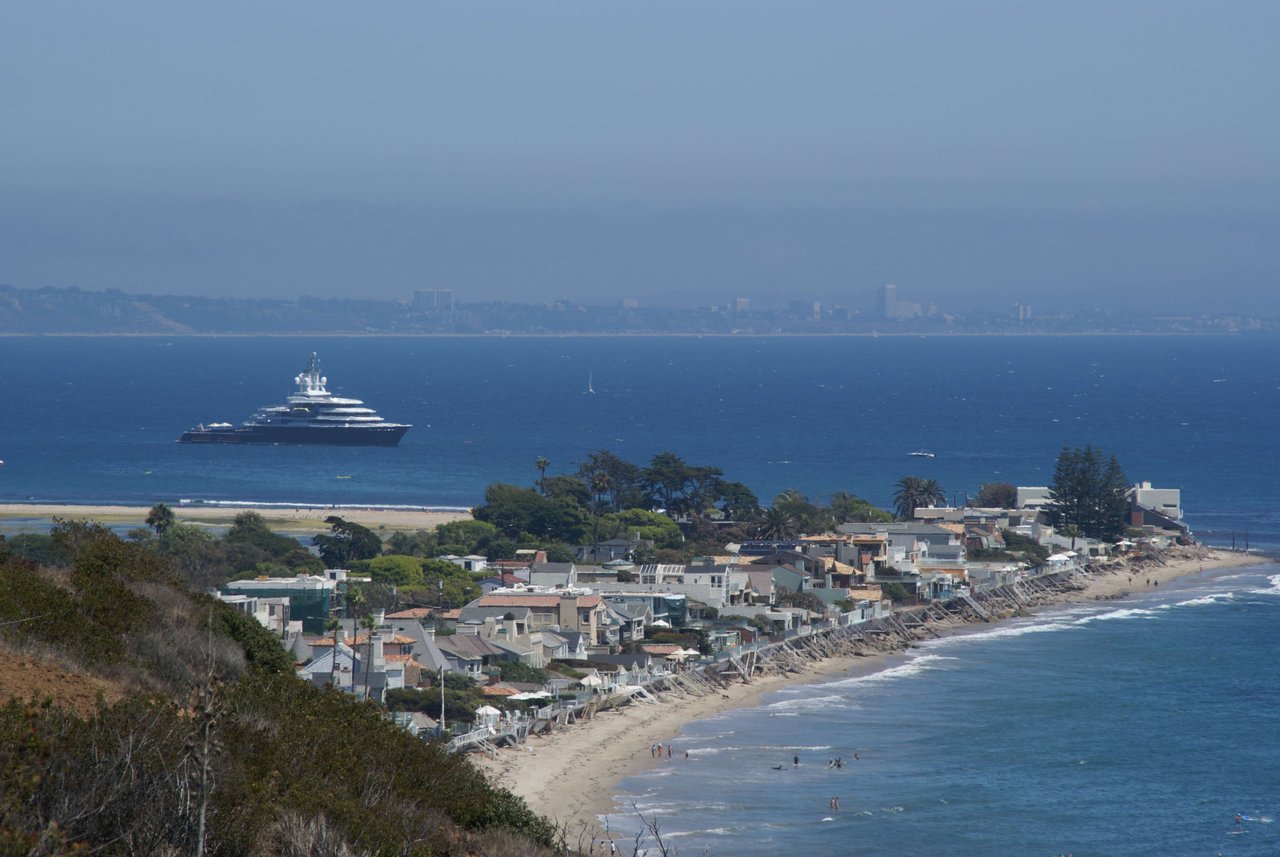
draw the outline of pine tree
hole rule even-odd
[[[1064,446],[1055,464],[1053,483],[1050,487],[1051,502],[1047,510],[1052,525],[1061,531],[1073,526],[1082,536],[1097,540],[1114,540],[1124,533],[1127,503],[1125,497],[1127,480],[1114,455],[1104,467],[1102,451],[1090,446],[1074,450]]]

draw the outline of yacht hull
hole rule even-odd
[[[244,426],[221,429],[193,429],[182,434],[178,440],[182,443],[238,444],[340,445],[345,446],[396,446],[410,426],[404,425],[387,426],[351,427],[267,426]]]

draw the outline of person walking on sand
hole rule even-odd
[[[799,762],[799,758],[796,754],[793,758],[793,767],[794,767],[798,768]]]

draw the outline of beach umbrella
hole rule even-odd
[[[685,656],[690,657],[694,657],[702,655],[698,650],[693,650],[690,648],[685,648],[687,649],[680,650]]]
[[[596,687],[600,686],[605,682],[595,674],[589,675],[580,680],[581,685],[591,687]]]
[[[677,650],[667,655],[665,659],[674,660],[685,660],[689,655],[683,650]]]

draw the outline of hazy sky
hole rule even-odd
[[[408,296],[413,288],[453,287],[458,300],[640,297],[644,303],[700,303],[742,295],[764,302],[798,296],[865,306],[875,285],[895,281],[903,298],[933,299],[946,308],[970,300],[1068,307],[1082,304],[1280,312],[1280,120],[1274,91],[1280,78],[1280,5],[1275,2],[885,0],[878,2],[465,3],[225,2],[3,2],[0,16],[0,283],[175,293]]]

